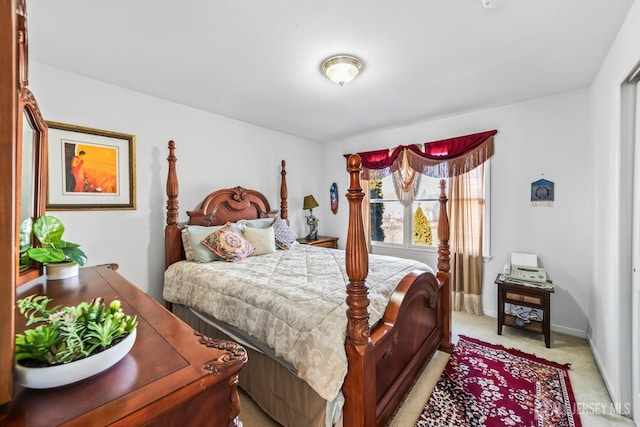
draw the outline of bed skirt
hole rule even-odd
[[[315,391],[302,380],[295,376],[281,364],[265,355],[250,348],[246,348],[248,356],[248,362],[239,373],[239,386],[255,401],[258,406],[273,419],[284,426],[296,426],[325,427],[325,418],[327,401],[319,396]],[[197,316],[186,307],[179,304],[173,304],[172,312],[194,329],[208,337],[234,341],[223,333]]]

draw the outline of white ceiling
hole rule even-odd
[[[484,9],[481,0],[154,0],[28,0],[30,60],[193,107],[315,141],[328,142],[368,131],[395,127],[463,111],[516,102],[588,86],[598,70],[633,0],[507,0],[498,8]],[[327,80],[319,71],[322,60],[339,53],[355,54],[363,61],[363,73],[343,88]]]

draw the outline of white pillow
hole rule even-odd
[[[274,231],[273,227],[263,228],[256,228],[248,226],[243,226],[243,236],[254,246],[256,250],[251,256],[274,253],[276,249]]]
[[[245,226],[255,228],[267,228],[273,225],[274,221],[274,218],[256,218],[258,219],[245,220],[241,220],[236,223],[240,225],[241,226]]]

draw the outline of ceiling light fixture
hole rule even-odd
[[[326,59],[322,64],[321,68],[324,75],[330,80],[342,86],[346,83],[348,83],[354,79],[359,73],[362,67],[361,61],[351,55],[338,55]]]

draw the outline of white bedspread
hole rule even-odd
[[[277,355],[292,364],[298,371],[298,375],[304,380],[324,399],[333,400],[340,390],[347,370],[347,361],[344,345],[346,325],[346,285],[348,281],[345,268],[344,251],[316,247],[308,245],[295,245],[289,250],[277,250],[276,253],[250,257],[239,263],[219,261],[201,264],[184,261],[173,264],[166,270],[163,296],[166,301],[186,305],[244,330],[271,346]],[[368,278],[370,321],[372,325],[381,319],[391,294],[402,277],[415,269],[432,271],[427,265],[415,261],[383,256],[370,255]]]

